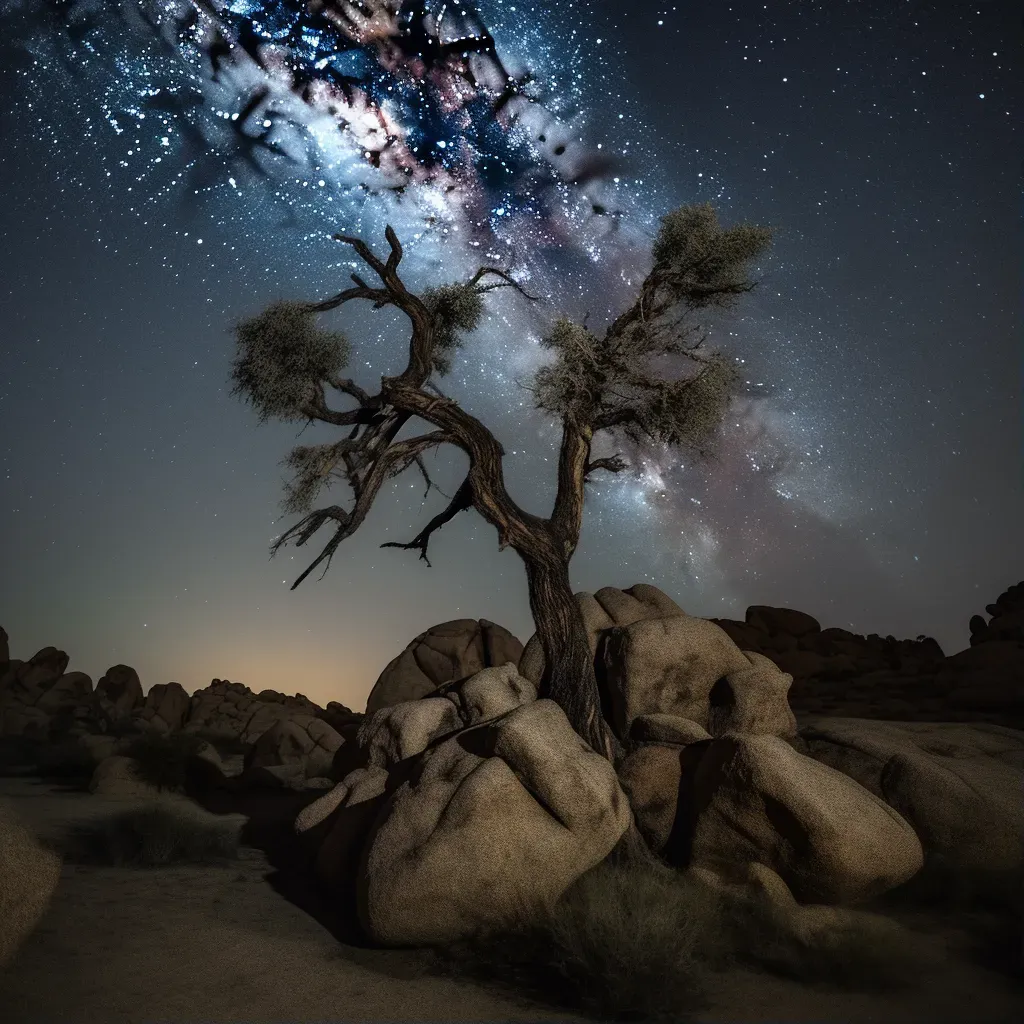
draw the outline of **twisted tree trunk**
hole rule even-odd
[[[567,561],[545,563],[525,557],[531,610],[545,657],[545,669],[538,689],[540,697],[550,698],[560,705],[578,735],[619,770],[628,751],[628,743],[621,742],[603,716],[592,655],[581,611],[571,588]],[[610,862],[627,867],[643,866],[664,869],[665,864],[651,849],[639,831],[631,808],[629,826],[610,856]]]

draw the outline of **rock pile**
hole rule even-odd
[[[819,713],[876,719],[960,722],[989,722],[1017,729],[1024,728],[1024,581],[1009,588],[985,609],[992,618],[987,624],[980,614],[970,618],[970,647],[947,658],[933,639],[897,640],[892,636],[860,635],[835,627],[823,629],[811,615],[787,609],[753,606],[747,609],[745,620],[713,619],[741,649],[761,653],[794,677],[788,700],[797,716]]]
[[[616,769],[575,735],[559,705],[537,696],[545,659],[536,635],[525,645],[486,619],[446,622],[420,635],[385,669],[370,695],[367,714],[220,680],[188,697],[175,682],[144,693],[133,669],[115,665],[95,688],[83,673],[67,673],[68,655],[52,647],[0,666],[0,732],[44,739],[77,736],[103,756],[93,780],[97,786],[138,785],[131,763],[108,740],[144,730],[222,735],[246,745],[240,777],[227,780],[212,756],[206,766],[223,783],[325,790],[296,820],[296,832],[312,845],[317,874],[335,898],[349,906],[370,938],[383,945],[419,945],[464,938],[550,907],[577,878],[611,853],[632,821],[668,863],[713,886],[739,890],[797,921],[804,935],[835,925],[837,908],[863,903],[931,868],[968,874],[1008,901],[1018,901],[1024,864],[1024,737],[1022,722],[1024,585],[1018,584],[989,606],[991,622],[972,625],[972,647],[948,659],[929,638],[905,641],[825,629],[803,612],[759,606],[748,609],[745,622],[691,617],[659,589],[645,585],[578,594],[605,714],[629,753]]]

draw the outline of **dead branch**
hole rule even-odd
[[[431,566],[426,553],[430,535],[452,519],[458,512],[474,507],[472,489],[468,476],[456,492],[447,508],[442,512],[432,518],[425,528],[411,541],[407,543],[397,542],[387,542],[380,545],[382,547],[395,547],[405,549],[419,548],[420,552],[420,559],[426,561],[427,565]]]

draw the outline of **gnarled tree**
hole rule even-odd
[[[330,522],[336,531],[316,559],[291,586],[294,590],[320,562],[328,563],[340,543],[359,528],[384,482],[415,464],[431,489],[422,454],[447,442],[468,455],[469,471],[447,506],[408,543],[381,545],[417,549],[425,561],[429,537],[462,510],[474,508],[498,530],[499,550],[511,545],[526,564],[531,610],[547,662],[539,693],[559,703],[579,736],[618,766],[626,738],[616,736],[602,716],[593,662],[581,614],[571,589],[568,566],[579,540],[587,479],[598,470],[618,472],[627,467],[621,457],[590,459],[595,434],[619,430],[636,443],[659,442],[705,455],[738,384],[734,361],[702,347],[707,335],[688,315],[712,307],[727,308],[736,297],[755,288],[740,272],[770,245],[771,229],[744,224],[723,231],[710,204],[683,207],[664,216],[653,250],[652,266],[631,305],[599,334],[566,318],[556,320],[542,343],[556,352],[555,362],[538,370],[531,385],[537,407],[561,418],[562,434],[554,508],[546,520],[522,510],[510,497],[503,482],[503,448],[484,424],[440,393],[431,378],[448,372],[448,356],[478,323],[487,291],[519,285],[502,270],[483,266],[468,280],[413,294],[398,276],[403,247],[390,225],[385,231],[391,253],[383,260],[358,238],[336,235],[337,240],[351,246],[377,279],[372,285],[355,273],[352,286],[319,303],[278,303],[237,327],[238,355],[232,372],[235,388],[256,406],[262,420],[318,421],[352,429],[347,437],[334,443],[296,447],[286,461],[296,474],[283,509],[307,515],[274,542],[271,553],[292,538],[300,546]],[[372,395],[339,374],[351,350],[344,336],[317,328],[316,315],[356,300],[398,308],[411,325],[408,366],[397,376],[382,376],[378,393]],[[343,476],[354,492],[354,506],[310,509],[321,487],[333,476]],[[684,356],[693,372],[670,380],[651,370],[647,360],[662,355]],[[400,442],[394,439],[412,417],[419,417],[436,429]],[[326,387],[355,400],[355,408],[338,412],[327,405]]]

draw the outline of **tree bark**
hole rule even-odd
[[[539,696],[552,699],[561,706],[574,729],[593,749],[604,756],[615,766],[620,762],[624,752],[622,745],[603,718],[591,650],[581,612],[571,588],[568,572],[568,560],[555,558],[546,564],[519,551],[526,564],[531,611],[545,657],[545,667],[539,688]]]

